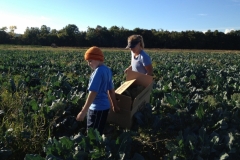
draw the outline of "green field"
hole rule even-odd
[[[240,159],[240,51],[198,50],[146,49],[147,53],[151,56],[154,70],[154,83],[152,92],[150,96],[150,103],[146,105],[144,109],[138,112],[134,117],[134,124],[131,130],[126,130],[114,124],[107,124],[108,134],[102,137],[96,131],[90,130],[88,135],[84,134],[86,122],[75,122],[74,118],[81,108],[85,101],[89,75],[92,71],[82,57],[87,48],[76,48],[60,47],[56,48],[37,46],[22,46],[0,45],[0,135],[0,158],[13,160],[22,159],[66,159],[70,160],[77,159],[178,159]],[[115,48],[102,48],[105,56],[105,64],[112,69],[115,88],[119,87],[125,79],[124,70],[130,63],[130,50]]]

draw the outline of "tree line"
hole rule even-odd
[[[18,35],[14,33],[16,26],[10,26],[9,28],[10,32],[5,32],[8,28],[4,27],[0,28],[0,44],[30,45],[35,45],[50,46],[54,44],[57,46],[86,47],[92,46],[124,48],[127,44],[127,37],[133,34],[139,34],[143,36],[146,49],[147,48],[156,48],[179,49],[199,49],[240,50],[240,30],[233,30],[226,34],[217,30],[213,31],[209,30],[204,33],[200,31],[188,30],[179,32],[175,31],[159,30],[154,29],[148,30],[146,29],[136,28],[132,30],[126,29],[122,27],[113,26],[108,29],[99,25],[94,28],[88,27],[87,31],[80,31],[76,25],[72,24],[68,24],[67,26],[60,30],[52,29],[43,24],[41,28],[35,27],[27,27],[24,34]]]

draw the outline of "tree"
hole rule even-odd
[[[226,49],[235,49],[239,50],[240,48],[240,44],[239,46],[240,42],[240,30],[236,30],[236,31],[233,30],[231,31],[228,33],[227,33],[225,37],[226,37],[226,42],[225,42],[227,47],[229,47]]]
[[[8,44],[10,40],[10,38],[9,33],[8,35],[5,31],[1,30],[0,31],[0,44]]]
[[[109,33],[111,37],[110,44],[111,47],[119,47],[120,45],[121,33],[120,28],[116,26],[112,26],[109,30]]]
[[[95,28],[88,27],[86,34],[86,39],[91,46],[98,46],[98,36],[99,35],[95,34]]]
[[[145,47],[149,48],[153,48],[154,47],[154,43],[153,43],[156,39],[156,38],[151,30],[143,29],[141,34],[144,40]]]
[[[53,42],[55,45],[59,45],[58,31],[56,29],[52,29],[48,35],[49,42],[52,46]]]
[[[79,46],[84,47],[89,46],[89,45],[86,40],[86,31],[80,31],[76,36],[76,45]]]
[[[31,27],[30,29],[28,26],[23,35],[23,37],[25,44],[35,45],[39,45],[40,43],[38,37],[40,33],[40,31],[38,27]]]
[[[112,41],[111,41],[113,38],[110,31],[105,27],[103,27],[99,25],[98,24],[96,28],[92,28],[88,27],[86,35],[86,40],[88,40],[89,44],[93,46],[108,47],[110,47],[112,43]]]
[[[158,30],[157,34],[156,32],[157,41],[156,39],[157,43],[157,47],[156,45],[155,48],[170,48],[171,44],[170,32],[166,30],[165,32],[162,28],[161,30]]]
[[[50,32],[51,28],[50,30],[50,27],[45,26],[47,25],[42,25],[40,29],[40,35],[45,36],[47,36]]]
[[[14,38],[15,34],[14,31],[18,28],[15,26],[11,26],[9,27],[10,31],[9,33],[12,38]]]
[[[38,39],[39,39],[41,45],[51,45],[52,42],[49,41],[50,37],[49,35],[50,33],[50,27],[45,26],[47,25],[42,25],[39,31]]]
[[[5,33],[8,28],[5,26],[1,28],[0,27],[0,31],[5,31]]]
[[[69,24],[58,32],[58,37],[60,38],[60,42],[62,45],[75,46],[76,46],[76,36],[79,32],[79,30],[77,26],[73,24]]]

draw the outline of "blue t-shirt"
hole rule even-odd
[[[105,110],[110,108],[110,103],[108,97],[108,90],[114,89],[114,86],[112,80],[112,73],[110,69],[106,66],[104,65],[102,65],[100,66],[94,70],[94,71],[91,75],[89,81],[88,90],[91,91],[97,92],[96,98],[94,100],[89,109],[94,110]]]
[[[132,51],[131,54],[131,62],[132,70],[136,72],[139,72],[145,74],[147,73],[147,71],[144,66],[148,66],[148,65],[152,64],[150,56],[145,52],[142,49],[140,53],[138,56],[139,57],[134,57],[134,53]]]

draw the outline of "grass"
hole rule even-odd
[[[42,50],[61,51],[85,51],[90,47],[60,47],[54,48],[50,46],[31,45],[8,45],[0,44],[0,49],[9,50]],[[182,52],[186,53],[191,52],[197,53],[201,52],[216,53],[240,53],[240,50],[219,50],[201,49],[175,49],[157,48],[145,48],[144,50],[147,52],[153,52],[176,53]],[[104,51],[130,51],[127,49],[123,48],[119,48],[109,47],[110,48],[103,47],[99,47]]]

